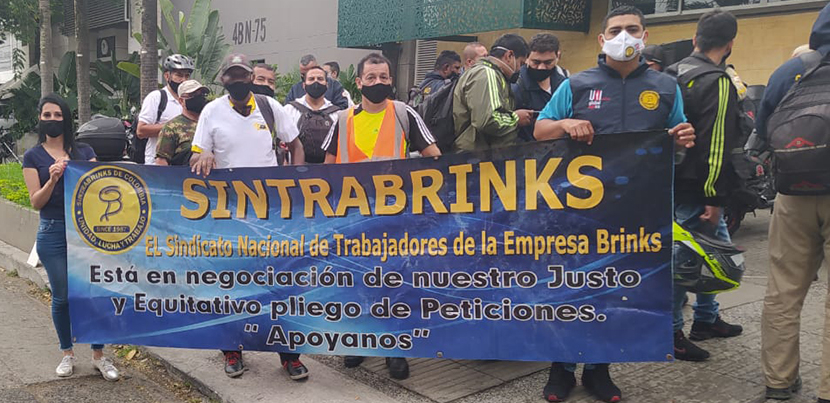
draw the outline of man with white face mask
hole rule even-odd
[[[574,140],[591,144],[595,133],[599,134],[622,133],[668,129],[675,139],[676,147],[680,150],[694,146],[694,129],[686,120],[680,88],[673,77],[650,69],[641,55],[647,35],[643,13],[635,7],[625,6],[611,11],[603,21],[603,32],[598,38],[604,54],[599,57],[598,66],[572,76],[561,84],[539,116],[533,135],[538,141],[568,137]],[[621,391],[610,378],[609,364],[586,364],[582,376],[582,384],[598,399],[607,402],[618,402],[622,399]],[[552,363],[548,382],[543,391],[545,399],[551,402],[565,401],[576,384],[575,364]]]

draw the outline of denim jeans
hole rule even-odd
[[[675,221],[686,229],[712,234],[719,240],[731,242],[731,238],[729,234],[727,225],[722,214],[718,225],[714,228],[705,228],[706,223],[702,222],[699,217],[705,212],[705,206],[699,205],[680,204],[675,207]],[[719,305],[715,298],[715,294],[707,294],[697,293],[694,308],[694,321],[708,323],[715,323],[719,313]],[[673,292],[673,331],[683,330],[684,322],[682,310],[688,290],[684,287],[675,285]],[[674,254],[675,264],[689,260],[688,251],[675,247]]]
[[[73,346],[68,299],[67,258],[67,248],[65,234],[65,220],[41,219],[36,240],[36,249],[40,260],[43,264],[47,273],[52,293],[52,318],[60,344],[60,349],[66,351],[71,350]],[[101,350],[104,345],[92,345],[93,350]]]

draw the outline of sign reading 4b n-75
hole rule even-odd
[[[592,146],[565,141],[531,144],[478,153],[357,164],[215,170],[206,178],[194,176],[189,169],[80,162],[71,162],[66,173],[67,216],[74,222],[67,226],[71,318],[78,342],[130,344],[213,349],[239,349],[327,354],[587,362],[657,361],[672,353],[671,308],[672,139],[666,133],[632,133],[598,137]]]

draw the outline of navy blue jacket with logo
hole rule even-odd
[[[671,76],[649,69],[642,59],[637,69],[623,80],[619,73],[605,63],[605,56],[601,55],[597,66],[572,76],[561,84],[537,119],[561,120],[570,118],[590,121],[596,134],[601,134],[668,129],[686,121],[682,96],[676,80]]]

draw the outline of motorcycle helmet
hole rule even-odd
[[[194,65],[193,61],[189,57],[179,54],[174,54],[167,57],[163,63],[163,67],[164,71],[179,70],[187,70],[194,71]]]
[[[674,280],[675,284],[686,287],[690,292],[712,294],[733,290],[739,288],[745,269],[743,252],[730,242],[725,242],[698,232],[687,230],[675,222],[673,226],[673,231],[676,259],[674,270]]]

